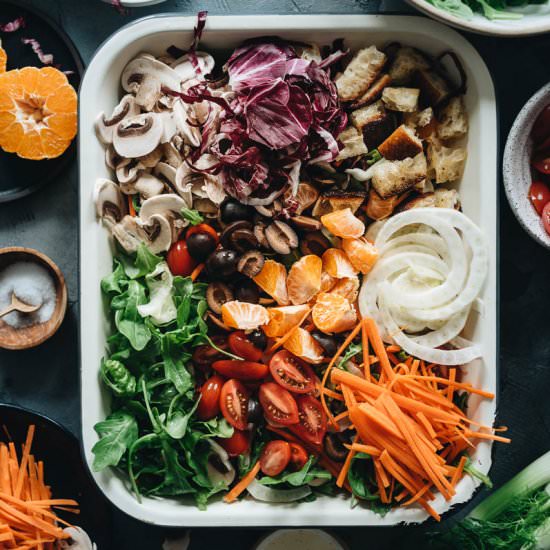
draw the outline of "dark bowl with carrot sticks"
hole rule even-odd
[[[58,536],[63,538],[62,529],[68,525],[81,527],[101,549],[110,547],[111,529],[111,509],[91,480],[81,458],[80,445],[76,437],[57,423],[38,413],[14,405],[0,404],[0,532],[1,548],[29,547],[46,549],[55,547],[50,541]]]

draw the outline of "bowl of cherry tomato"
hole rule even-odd
[[[541,89],[527,102],[518,115],[508,136],[504,154],[503,172],[505,189],[511,208],[522,226],[534,239],[545,247],[550,248],[550,83]]]

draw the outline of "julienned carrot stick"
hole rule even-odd
[[[32,443],[34,437],[35,429],[35,425],[28,426],[29,427],[25,443],[24,445],[22,457],[14,495],[15,497],[19,497],[23,484],[26,475],[27,463],[29,459]]]
[[[205,263],[201,263],[197,265],[190,275],[191,280],[194,281],[197,279],[205,267]]]
[[[363,363],[364,374],[367,381],[370,381],[371,377],[370,367],[369,346],[367,327],[365,318],[363,319],[361,329],[362,341]]]
[[[284,335],[278,338],[269,349],[267,353],[272,353],[280,347],[284,345],[284,344],[290,337],[295,329],[301,326],[310,314],[311,312],[311,308],[309,308],[300,319],[298,323],[293,327]]]
[[[456,485],[462,476],[464,467],[466,464],[467,460],[466,456],[462,456],[456,469],[451,480],[451,484],[456,487]]]
[[[389,379],[393,378],[394,374],[383,343],[374,321],[373,319],[367,318],[365,321],[370,342],[376,355],[379,359],[383,371]]]
[[[250,484],[255,478],[258,474],[260,470],[260,463],[258,460],[246,475],[225,495],[224,500],[227,504],[235,501],[240,495]]]

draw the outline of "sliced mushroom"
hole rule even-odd
[[[142,54],[126,65],[121,77],[121,84],[124,90],[128,92],[139,93],[139,89],[146,76],[151,76],[156,78],[162,87],[179,91],[181,82],[181,78],[177,72],[167,65],[159,61],[149,54]]]
[[[122,195],[118,186],[113,182],[107,179],[97,179],[94,191],[94,201],[96,205],[96,210],[98,217],[102,219],[109,227],[121,221],[127,211],[127,204]]]
[[[144,167],[139,163],[132,159],[124,159],[128,162],[123,162],[118,165],[116,169],[116,173],[117,179],[121,185],[129,184],[135,181],[140,171]]]
[[[177,169],[174,183],[176,191],[181,194],[186,194],[189,192],[201,196],[203,199],[205,195],[200,191],[204,181],[202,174],[195,172],[187,162],[182,162]]]
[[[178,187],[177,183],[177,169],[166,163],[161,162],[156,166],[154,171],[155,175],[167,183],[168,186],[174,191],[178,193],[181,198],[185,201],[187,207],[191,208],[193,203],[193,199],[191,191],[189,187]]]
[[[164,183],[153,175],[148,173],[142,173],[134,183],[135,190],[140,194],[142,198],[146,200],[152,197],[162,194],[165,188]]]
[[[219,209],[217,205],[207,198],[194,198],[193,205],[194,209],[201,213],[203,215],[209,218],[213,218],[217,217],[218,211]]]
[[[64,533],[68,535],[69,538],[58,541],[58,550],[95,550],[96,546],[91,540],[85,531],[81,528],[77,526],[71,526],[63,529]]]
[[[135,98],[136,103],[142,107],[146,111],[150,112],[154,109],[161,96],[161,81],[157,78],[155,74],[145,73],[142,77],[139,83]]]
[[[96,133],[98,138],[102,143],[108,145],[113,143],[113,133],[117,126],[122,120],[136,116],[141,112],[136,102],[135,98],[130,94],[126,94],[121,100],[114,110],[110,117],[106,117],[104,113],[100,113],[96,120],[95,125]]]
[[[183,161],[182,157],[178,149],[174,143],[174,139],[179,136],[175,136],[173,140],[168,143],[164,143],[161,145],[165,160],[166,163],[175,168],[179,167]]]
[[[153,168],[161,161],[163,154],[163,149],[160,145],[159,147],[155,148],[152,152],[138,159],[140,164],[145,168]]]
[[[168,250],[172,242],[172,228],[170,223],[163,215],[155,214],[149,218],[149,223],[145,224],[142,220],[134,216],[125,216],[120,222],[113,226],[112,231],[113,235],[124,250],[129,253],[136,252],[141,243],[145,243],[149,250],[154,254]]]
[[[109,145],[105,150],[105,162],[107,166],[113,170],[115,170],[118,165],[122,162],[127,160],[117,154],[113,146]]]
[[[149,198],[142,203],[139,215],[140,219],[146,224],[150,223],[151,218],[156,215],[161,215],[168,220],[172,233],[172,239],[176,240],[182,229],[188,225],[188,221],[182,218],[180,213],[183,208],[188,206],[186,202],[179,196],[175,194],[162,194]]]
[[[207,198],[215,204],[219,206],[224,200],[227,196],[222,184],[217,177],[209,175],[205,175],[204,180],[204,190]]]
[[[123,120],[117,127],[113,135],[113,144],[116,151],[120,156],[127,158],[135,158],[142,157],[149,154],[159,145],[163,132],[163,126],[161,118],[156,113],[146,113]]]
[[[322,227],[322,223],[317,219],[311,217],[299,215],[291,217],[291,222],[297,227],[305,231],[319,231]]]
[[[298,247],[299,241],[298,237],[295,231],[287,224],[278,220],[276,220],[266,228],[265,233],[266,238],[271,248],[277,253],[285,255],[290,253],[294,249]]]
[[[197,72],[191,60],[190,55],[186,53],[171,64],[172,69],[177,72],[181,79],[184,82],[197,77]],[[209,53],[198,51],[195,54],[196,61],[198,62],[198,69],[202,77],[212,72],[215,65],[214,59]]]
[[[161,119],[163,126],[163,132],[161,138],[161,143],[169,143],[178,131],[175,120],[171,112],[167,111],[162,111],[164,112],[157,113]]]
[[[195,147],[198,147],[201,143],[201,130],[196,126],[189,125],[189,114],[190,106],[179,100],[174,103],[172,112],[177,129],[179,133],[183,137],[186,142]]]
[[[303,182],[298,184],[297,193],[293,196],[288,189],[284,195],[285,201],[296,201],[297,205],[294,211],[296,215],[301,215],[304,211],[315,203],[319,195],[319,193],[315,187],[307,183]]]

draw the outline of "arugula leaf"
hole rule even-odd
[[[116,311],[115,316],[115,325],[119,332],[125,336],[135,350],[143,350],[151,338],[151,333],[138,311],[138,306],[146,303],[145,288],[138,282],[133,280],[128,283],[127,291],[113,298],[111,305]]]
[[[112,390],[115,395],[122,396],[128,396],[133,395],[136,391],[136,379],[125,366],[124,364],[117,360],[112,358],[107,360],[103,359],[101,365],[100,370],[101,376],[105,384]]]
[[[218,418],[216,417],[204,422],[199,422],[195,424],[196,428],[204,428],[204,431],[201,429],[202,434],[201,437],[206,439],[210,437],[225,438],[231,438],[234,432],[234,428],[223,418]]]
[[[128,278],[133,279],[137,279],[143,277],[154,270],[158,263],[163,262],[163,258],[152,253],[144,243],[141,243],[138,248],[135,257],[131,257],[125,254],[120,254],[118,258],[121,263]]]
[[[181,209],[181,213],[182,217],[188,221],[191,225],[195,226],[203,222],[205,220],[202,216],[197,210],[184,207]]]
[[[370,456],[363,453],[357,453],[353,459],[348,474],[348,480],[353,493],[357,497],[364,500],[379,500],[379,496],[369,491],[369,486],[373,486],[373,480],[374,476],[372,460]]]
[[[113,271],[108,275],[103,278],[101,282],[101,288],[104,293],[108,295],[114,293],[120,293],[123,291],[122,287],[127,281],[127,277],[123,266],[119,260],[115,259],[114,262],[115,267]]]
[[[166,378],[172,382],[179,393],[182,394],[194,388],[194,382],[189,372],[186,368],[182,359],[177,359],[170,355],[164,355],[164,370]]]
[[[95,455],[93,465],[94,471],[99,471],[109,466],[117,466],[125,452],[138,438],[138,425],[134,417],[128,412],[121,410],[113,413],[103,421],[98,423],[93,427],[101,439],[93,446],[92,451]]]
[[[169,410],[167,416],[166,423],[164,428],[167,434],[174,439],[179,439],[183,438],[188,428],[189,422],[196,409],[198,406],[200,399],[197,399],[191,409],[186,412],[180,408],[179,408],[172,412],[172,403]],[[178,400],[179,396],[176,396],[172,402],[173,404]]]
[[[302,469],[295,472],[283,472],[277,476],[273,477],[265,476],[258,480],[260,484],[267,485],[277,485],[287,483],[294,487],[298,487],[308,483],[314,479],[331,479],[332,475],[328,471],[319,468],[317,469],[312,468],[316,461],[315,456],[311,455]]]
[[[337,364],[337,368],[341,369],[345,369],[345,364],[352,358],[362,352],[362,345],[352,342],[347,348],[345,353],[340,359]]]

